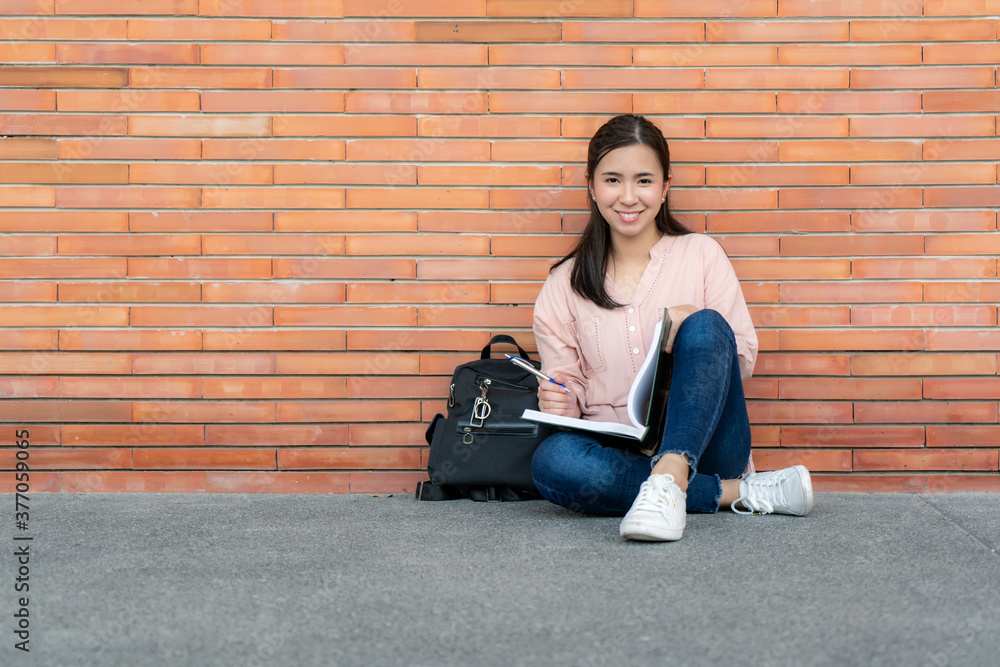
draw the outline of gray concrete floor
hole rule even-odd
[[[819,494],[811,517],[690,515],[684,540],[671,544],[627,543],[617,535],[618,520],[578,516],[542,501],[484,504],[462,501],[419,503],[408,497],[355,495],[39,494],[31,498],[30,654],[14,650],[17,603],[15,541],[2,551],[0,598],[0,665],[240,665],[830,665],[997,665],[1000,647],[1000,494],[934,495]],[[8,535],[23,535],[10,518]]]

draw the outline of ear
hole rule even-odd
[[[666,196],[667,192],[671,186],[672,182],[672,174],[668,174],[664,184],[662,195],[664,197]]]

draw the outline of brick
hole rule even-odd
[[[477,90],[532,89],[539,90],[560,88],[560,72],[555,69],[489,68],[420,68],[417,72],[418,87],[424,89],[470,89]],[[490,122],[495,119],[481,118],[485,122]],[[459,109],[469,113],[469,109]],[[554,136],[559,136],[557,130]]]
[[[572,17],[632,17],[632,3],[627,0],[578,0],[572,3],[566,3],[559,0],[487,0],[487,17],[537,17],[541,16],[565,18]]]
[[[416,323],[416,309],[409,307],[389,307],[337,305],[333,306],[276,306],[275,311],[275,326],[406,326]],[[407,338],[408,334],[399,331],[399,338]]]
[[[453,283],[430,282],[410,283],[378,283],[352,283],[347,286],[347,301],[351,303],[369,303],[374,304],[399,303],[484,303],[489,301],[490,285],[486,283],[457,282]]]
[[[502,306],[486,307],[482,306],[464,307],[452,307],[439,306],[430,308],[420,308],[418,314],[418,325],[434,327],[467,327],[484,326],[499,328],[512,326],[530,328],[532,324],[532,311],[530,307],[521,308],[509,306]]]
[[[131,163],[129,167],[129,177],[132,183],[141,184],[198,184],[219,185],[242,184],[272,184],[272,165],[258,164],[224,163]]]
[[[356,232],[360,231],[375,232],[410,231],[417,229],[417,213],[405,211],[293,211],[283,212],[279,211],[274,213],[274,230],[280,232]]]
[[[771,113],[775,111],[775,94],[764,92],[702,92],[671,92],[637,93],[633,94],[633,108],[636,113],[645,114],[703,114],[716,113],[722,108],[733,108],[745,113]],[[674,77],[687,79],[694,74],[700,79],[700,74],[692,70],[678,70]],[[565,71],[564,77],[568,80],[573,70]],[[645,74],[645,70],[636,72],[636,76]],[[615,70],[620,76],[624,70]],[[659,77],[660,70],[654,70]],[[674,87],[693,87],[691,86],[670,86]]]
[[[105,15],[113,12],[108,11],[114,6],[114,13],[121,13],[125,15],[189,15],[198,13],[198,0],[119,0],[112,5],[105,0],[56,0],[55,7],[55,14],[80,15]]]
[[[977,426],[947,426],[927,426],[927,447],[995,447],[1000,430],[1000,426],[993,425]]]
[[[344,160],[346,153],[346,143],[342,140],[295,140],[273,139],[206,139],[202,143],[202,157],[207,160],[289,160],[304,161],[319,160],[323,161]]]
[[[130,88],[185,89],[199,89],[203,88],[218,89],[259,89],[271,87],[271,69],[260,67],[249,67],[241,68],[200,66],[196,67],[152,67],[132,68],[129,74],[129,84]]]
[[[28,275],[35,279],[90,278],[120,278],[126,276],[125,258],[100,259],[49,257],[47,258],[0,258],[0,278],[22,278]]]
[[[775,0],[747,0],[734,7],[732,3],[721,0],[706,0],[695,5],[681,0],[635,0],[634,7],[634,17],[716,17],[720,16],[735,17],[772,17],[777,15],[776,4]]]
[[[127,401],[95,400],[6,400],[0,403],[0,421],[24,423],[29,422],[54,422],[58,423],[77,422],[114,422],[129,421],[131,414],[131,403]]]
[[[153,306],[133,305],[130,310],[130,322],[131,326],[150,327],[216,327],[237,326],[242,328],[251,327],[272,327],[272,307],[263,305],[250,306],[190,305],[175,305]]]
[[[200,350],[202,346],[202,332],[187,330],[98,330],[94,331],[74,330],[63,330],[59,332],[59,350],[106,350],[110,351],[133,350],[178,351]]]
[[[463,209],[469,208],[474,209],[486,207],[489,201],[490,192],[480,189],[407,188],[403,189],[356,188],[347,190],[347,207],[352,208],[383,208],[434,209],[450,208]]]
[[[914,354],[879,355],[854,355],[851,359],[851,371],[853,375],[910,375],[914,376],[967,375],[995,375],[997,366],[995,356],[990,354],[960,353],[956,354],[940,353],[931,354],[916,353]]]
[[[475,21],[417,21],[414,26],[414,42],[478,42],[482,43],[511,42],[561,42],[561,27],[558,23],[523,21],[491,21],[487,22]]]
[[[823,91],[806,93],[788,92],[778,92],[776,110],[781,113],[801,114],[805,113],[822,114],[897,113],[918,113],[922,111],[920,92],[843,92]]]
[[[201,62],[205,65],[309,66],[344,65],[344,46],[337,44],[282,44],[278,43],[256,44],[216,43],[201,45]]]
[[[987,139],[965,140],[945,139],[947,140],[929,140],[924,142],[923,160],[955,160],[1000,159],[1000,139]]]
[[[586,21],[562,21],[562,42],[618,42],[632,44],[647,42],[702,42],[705,38],[705,24],[697,21],[654,21],[630,22],[590,20]]]
[[[961,303],[976,302],[993,302],[1000,301],[1000,284],[967,281],[961,282],[952,281],[938,283],[930,282],[924,282],[924,302],[957,302]]]
[[[396,469],[415,468],[420,466],[420,451],[414,448],[406,449],[372,448],[351,448],[334,449],[320,448],[296,449],[282,449],[277,452],[278,469]]]
[[[1000,338],[995,331],[927,331],[927,350],[931,351],[944,350],[950,351],[955,350],[967,350],[971,351],[980,350],[1000,350]]]
[[[117,374],[128,373],[131,366],[131,355],[126,354],[74,353],[35,353],[31,354],[13,353],[1,353],[0,358],[0,373],[24,375],[49,374]],[[50,345],[26,348],[29,349],[51,349]],[[17,331],[5,331],[5,337],[16,335]],[[26,416],[14,418],[22,421],[29,420]],[[51,337],[46,334],[44,342],[48,343]]]
[[[859,141],[843,142],[821,141],[787,141],[780,144],[779,154],[781,162],[839,161],[854,162],[920,160],[921,148],[919,141]]]
[[[266,117],[250,116],[210,116],[206,115],[188,116],[154,116],[132,115],[129,119],[129,134],[136,136],[270,136],[270,119]]]
[[[490,211],[466,212],[436,211],[421,211],[419,215],[419,229],[430,232],[439,231],[484,233],[499,232],[530,232],[534,233],[557,232],[561,230],[561,215],[556,212],[533,211],[525,213],[496,212]]]
[[[921,350],[924,346],[924,331],[906,330],[814,330],[784,330],[779,332],[779,348],[783,351],[855,351],[884,350],[888,351],[911,350]]]
[[[54,255],[56,250],[56,237],[48,236],[31,236],[6,236],[0,237],[0,255],[7,256],[20,256]]]
[[[317,258],[305,259],[277,258],[273,259],[274,269],[274,278],[285,279],[305,279],[309,280],[322,279],[349,280],[369,278],[388,279],[415,278],[415,261],[411,259],[370,259],[346,258]]]
[[[359,424],[350,426],[349,445],[358,447],[403,446],[425,446],[424,431],[426,427],[424,424]]]
[[[850,40],[865,42],[903,42],[970,41],[991,40],[996,37],[996,25],[994,21],[969,19],[949,20],[928,19],[906,20],[895,17],[892,21],[878,20],[851,20],[850,25]]]
[[[489,332],[418,330],[400,330],[394,331],[354,329],[348,332],[347,350],[395,350],[400,349],[423,350],[481,350],[490,340]]]
[[[939,475],[929,474],[928,479],[928,493],[980,492],[996,492],[1000,487],[1000,476],[993,474],[971,474],[967,475],[953,474]]]
[[[208,19],[172,17],[169,21],[144,19],[128,19],[127,40],[186,41],[216,41],[227,40],[252,41],[269,40],[271,36],[271,22],[267,20],[235,19],[223,21]]]
[[[414,401],[378,401],[377,410],[371,401],[348,401],[326,402],[315,401],[307,402],[283,401],[278,403],[277,422],[346,422],[350,423],[392,421],[414,421],[418,419],[418,403]]]
[[[58,143],[58,158],[62,160],[101,159],[199,159],[201,155],[201,147],[199,139],[157,139],[114,137],[97,138],[90,137],[86,139],[60,139]]]
[[[205,472],[174,472],[102,471],[100,472],[62,472],[62,491],[68,493],[98,492],[103,493],[113,492],[172,493],[205,491]]]
[[[921,387],[921,379],[915,378],[779,378],[779,398],[787,400],[918,400],[922,398]]]
[[[104,398],[133,398],[137,399],[160,398],[202,398],[202,382],[200,378],[165,378],[117,377],[111,378],[67,377],[60,380],[59,395],[64,398],[89,398],[97,396]]]
[[[285,331],[266,330],[208,331],[204,333],[204,350],[246,350],[275,351],[304,350],[308,351],[321,350],[346,350],[346,333],[342,330],[310,329]]]
[[[996,165],[972,163],[959,163],[937,164],[922,163],[906,165],[895,164],[889,165],[852,165],[851,170],[851,184],[868,185],[915,184],[994,184],[996,180]]]
[[[847,306],[818,307],[758,306],[751,306],[750,311],[755,326],[764,328],[787,327],[834,326],[845,326],[851,324],[851,311]]]
[[[401,255],[405,256],[410,255],[428,256],[433,255],[490,255],[490,237],[479,235],[451,235],[447,236],[429,235],[373,235],[348,236],[346,242],[346,255],[378,255],[382,256]]]
[[[61,186],[56,189],[56,206],[64,208],[175,208],[181,209],[197,208],[201,202],[201,191],[197,188],[146,187],[142,186],[116,188],[106,187],[89,187]]]
[[[61,63],[94,65],[95,64],[144,64],[167,65],[197,65],[199,61],[199,44],[136,43],[98,43],[77,42],[56,44],[56,59]],[[209,45],[202,45],[202,52]]]
[[[903,258],[899,259],[889,258],[861,258],[853,261],[852,276],[859,279],[880,279],[891,278],[914,279],[968,278],[996,278],[996,264],[994,260],[985,258]]]
[[[761,378],[750,378],[744,385],[744,393],[746,398],[753,399],[776,399],[778,391],[778,380],[774,378]],[[777,446],[778,435],[774,434],[774,445],[764,445],[759,441],[754,441],[754,446]],[[771,427],[779,432],[781,427]]]
[[[537,92],[531,93],[507,92],[491,93],[489,105],[491,113],[559,113],[568,108],[572,108],[582,113],[597,113],[618,114],[631,112],[631,94],[614,92],[590,93],[557,91],[559,92]]]
[[[16,377],[10,378],[0,377],[0,396],[6,399],[59,398],[59,378],[51,376],[49,377]]]
[[[492,144],[491,159],[495,162],[537,162],[540,156],[545,156],[547,162],[559,163],[568,162],[585,162],[587,153],[587,141],[513,141],[496,140]]]
[[[924,443],[924,426],[843,426],[821,425],[819,426],[782,426],[781,431],[781,446],[786,447],[848,447],[853,448],[922,447]],[[927,427],[928,432],[933,427]]]
[[[876,403],[859,403],[855,405],[855,423],[970,423],[983,422],[988,423],[997,421],[997,403],[915,401],[910,402]]]
[[[708,21],[705,26],[706,42],[763,42],[767,43],[784,42],[801,42],[804,35],[808,34],[810,42],[838,42],[847,41],[849,37],[849,22],[845,21],[804,22],[788,21],[777,22],[773,21]]]
[[[388,373],[404,375],[420,373],[418,355],[399,353],[381,353],[376,355],[344,353],[300,353],[277,354],[275,372],[279,374],[306,375],[330,375]],[[455,368],[453,363],[449,372]]]
[[[0,139],[0,159],[56,159],[58,151],[56,140],[41,138],[23,138],[17,137]]]
[[[266,402],[254,403],[242,401],[238,402],[208,401],[175,401],[167,402],[137,401],[133,403],[132,418],[136,422],[149,421],[160,423],[187,423],[210,422],[214,423],[247,422],[273,422],[275,415],[275,404]]]
[[[842,423],[852,423],[852,411],[851,404],[846,402],[763,402],[749,401],[747,406],[751,424],[779,424]]]
[[[926,188],[924,192],[924,205],[930,207],[987,207],[995,209],[1000,205],[1000,185],[991,187],[978,187]]]
[[[862,450],[854,453],[854,470],[997,470],[997,450],[921,450]]]
[[[143,424],[92,425],[88,424],[78,425],[66,425],[62,427],[61,442],[67,446],[83,446],[96,447],[119,446],[129,447],[146,446],[193,446],[202,444],[204,427],[200,425],[165,425]]]
[[[304,17],[308,18],[319,17],[339,18],[344,15],[344,0],[300,0],[286,1],[277,6],[273,3],[265,0],[201,0],[198,13],[207,16],[257,16]]]
[[[988,65],[995,64],[1000,58],[1000,47],[995,42],[990,44],[926,44],[923,48],[925,64],[941,65],[945,64],[964,65],[979,64]]]
[[[54,0],[8,0],[0,9],[0,15],[11,14],[26,14],[45,15],[54,13]]]
[[[58,332],[54,330],[32,329],[4,329],[4,338],[0,342],[0,350],[54,350],[58,348]],[[45,357],[37,357],[38,363],[44,368],[48,362]],[[9,362],[14,364],[21,363],[12,357]],[[28,364],[23,364],[22,369],[28,372]]]
[[[471,93],[381,92],[377,93],[352,91],[347,93],[346,108],[347,113],[393,113],[416,114],[451,113],[486,113],[488,109],[486,93]]]
[[[656,66],[679,67],[701,67],[750,66],[761,67],[778,65],[778,47],[771,45],[715,44],[663,45],[650,45],[638,44],[633,47],[633,65],[643,67]]]
[[[851,69],[850,89],[911,89],[920,90],[950,88],[975,88],[992,87],[993,69],[988,67],[921,67],[909,68]]]
[[[845,89],[852,86],[849,69],[818,69],[789,67],[745,69],[719,67],[712,69],[707,69],[705,75],[705,89],[761,89],[765,90],[798,89],[820,90],[827,89]]]
[[[0,66],[0,86],[43,88],[122,88],[129,85],[129,72],[127,68],[98,67],[80,67],[58,66],[49,67],[27,66]]]
[[[203,237],[203,254],[211,255],[339,255],[344,253],[344,237],[327,235],[264,234],[258,235],[209,235]]]
[[[191,352],[166,354],[152,353],[141,353],[133,355],[131,367],[132,373],[146,375],[171,374],[200,375],[204,374],[211,375],[270,374],[274,372],[275,365],[273,355],[265,354],[248,354],[232,353],[228,354]]]
[[[924,254],[924,237],[920,235],[912,235],[894,234],[888,235],[868,234],[864,235],[850,234],[851,235],[781,236],[781,256],[854,256],[919,255]]]
[[[417,182],[423,185],[560,185],[560,169],[556,166],[506,166],[486,165],[436,166],[421,166],[417,168]]]
[[[302,112],[323,112],[327,113],[344,111],[344,94],[340,92],[307,91],[255,90],[253,91],[206,91],[201,93],[201,110],[208,113],[227,112],[256,112],[279,113]]]
[[[127,36],[126,27],[127,21],[123,19],[92,19],[85,21],[74,19],[34,17],[30,19],[6,18],[0,28],[0,38],[5,40],[22,38],[42,40],[60,40],[64,41],[81,40],[124,40]],[[0,13],[5,13],[4,8],[0,8]],[[4,7],[10,6],[10,1]]]
[[[328,69],[306,68],[273,69],[273,88],[335,89],[340,90],[359,88],[408,89],[416,86],[416,71],[412,68],[366,67],[353,67],[347,68],[340,67]],[[371,119],[355,119],[362,122]]]
[[[0,44],[0,62],[11,63],[56,63],[56,45],[48,43],[36,42],[8,42]]]
[[[780,0],[779,5],[779,16],[819,17],[840,16],[854,17],[863,16],[883,16],[896,18],[900,16],[921,16],[921,3],[911,3],[907,5],[894,0]]]
[[[344,302],[345,298],[345,286],[341,284],[332,284],[327,282],[305,283],[301,282],[289,283],[267,282],[206,282],[201,285],[201,300],[205,302],[232,303],[318,303]]]
[[[815,475],[812,479],[815,492],[836,492],[843,493],[847,492],[868,493],[922,493],[927,491],[927,475],[897,475],[885,474],[865,475],[856,473],[847,475]]]
[[[786,232],[845,232],[850,230],[850,216],[849,212],[824,211],[770,211],[766,212],[721,212],[708,214],[707,225],[708,232],[713,234],[751,232],[763,233]],[[759,171],[767,167],[758,165],[753,173],[755,178],[757,173],[763,174],[759,178],[769,178],[769,171]],[[713,177],[712,170],[717,168],[709,166],[709,178],[718,178],[720,172],[716,171]],[[798,166],[795,170],[804,170],[807,175],[811,173],[808,166]],[[824,169],[823,173],[830,174]]]
[[[295,209],[336,208],[344,206],[344,190],[337,188],[303,188],[270,186],[264,187],[203,188],[202,203],[204,208]]]
[[[578,239],[574,236],[542,236],[532,237],[523,235],[513,236],[493,236],[491,243],[491,255],[499,257],[514,257],[537,256],[549,257],[556,256],[565,256],[575,245]]]
[[[455,17],[486,17],[487,0],[470,0],[459,5],[452,5],[434,0],[409,0],[405,3],[388,0],[343,0],[343,16],[348,17],[356,16],[371,17],[434,17],[438,16]]]
[[[350,493],[390,493],[413,494],[419,481],[426,479],[426,471],[419,472],[350,472]]]
[[[526,135],[537,137],[560,137],[560,119],[551,117],[514,117],[492,116],[488,117],[478,116],[426,116],[418,119],[418,136],[441,137],[518,137]]]
[[[384,164],[373,165],[344,163],[345,164],[279,164],[274,166],[274,183],[279,184],[326,184],[349,185],[415,185],[417,181],[417,168],[411,165],[399,164],[390,169]]]
[[[131,232],[189,232],[193,233],[230,232],[250,232],[271,231],[273,227],[273,214],[269,212],[260,212],[244,211],[240,212],[198,211],[173,212],[169,211],[147,212],[132,211],[128,215]]]
[[[852,222],[854,231],[861,232],[930,232],[953,231],[992,231],[996,229],[995,214],[991,211],[930,211],[865,211],[854,214]]]
[[[68,235],[59,235],[59,254],[77,256],[95,255],[99,256],[170,255],[200,255],[201,244],[200,237],[193,235],[172,236],[162,235],[106,235],[102,234]]]
[[[272,425],[268,424],[242,425],[215,425],[209,424],[204,427],[206,445],[217,446],[284,446],[290,443],[300,446],[306,445],[337,446],[346,444],[348,436],[348,427],[344,425],[315,424],[305,425]]]
[[[284,376],[263,378],[247,377],[205,378],[204,395],[205,399],[230,399],[253,400],[276,398],[280,399],[299,398],[341,399],[347,396],[344,378],[290,377]]]
[[[348,44],[344,52],[344,64],[351,66],[407,66],[414,67],[445,66],[456,63],[485,66],[489,64],[486,45],[468,44]],[[504,64],[502,61],[491,64]]]
[[[110,110],[120,113],[147,112],[197,112],[201,110],[199,93],[194,91],[164,91],[142,90],[109,91],[99,90],[58,91],[58,107],[60,111],[79,112],[98,112]]]
[[[852,467],[852,457],[850,451],[842,450],[828,450],[824,451],[810,450],[796,450],[776,449],[766,450],[754,449],[754,462],[756,470],[779,470],[795,465],[805,465],[811,472],[830,471],[850,471]]]
[[[415,42],[415,27],[413,21],[386,21],[381,18],[374,20],[350,20],[328,21],[293,20],[272,20],[268,34],[263,39],[278,41],[331,42],[339,43],[356,42]]]
[[[330,116],[279,116],[274,119],[273,132],[274,136],[333,136],[342,137],[365,136],[416,136],[416,118],[405,116],[352,117]]]
[[[0,133],[7,135],[39,135],[43,136],[64,135],[126,135],[127,119],[121,116],[84,115],[80,114],[44,114],[38,115],[16,114],[0,115]]]
[[[5,281],[4,286],[4,302],[10,303],[23,302],[53,302],[57,300],[57,284],[53,282],[32,281],[28,282],[17,282]]]
[[[851,309],[851,322],[856,326],[925,326],[929,327],[952,326],[995,326],[997,318],[996,308],[992,306],[931,306],[917,305],[915,306],[859,306]]]
[[[922,45],[911,44],[858,45],[854,44],[816,45],[783,44],[778,49],[778,64],[785,66],[876,66],[899,65],[922,65]]]
[[[845,165],[799,165],[793,166],[756,164],[751,163],[740,167],[722,166],[707,166],[706,183],[710,185],[728,187],[780,185],[848,185],[850,168]]]
[[[928,112],[993,112],[1000,107],[1000,91],[996,90],[968,91],[937,90],[923,92],[923,111]],[[944,142],[937,145],[949,145],[954,142]]]
[[[754,280],[813,279],[821,280],[840,279],[849,277],[850,271],[850,261],[845,259],[783,259],[735,259],[731,262],[741,280],[749,281]]]
[[[919,208],[922,203],[922,191],[918,188],[906,188],[853,187],[849,188],[813,188],[783,189],[779,196],[780,207],[784,209],[838,208],[859,209],[882,208]]]
[[[886,116],[851,118],[850,123],[851,136],[873,137],[926,136],[932,137],[951,136],[994,136],[994,124],[992,116],[963,116],[959,118],[952,116],[936,116],[926,115],[917,117],[909,116]]]
[[[550,259],[512,259],[504,258],[490,259],[428,259],[419,261],[417,267],[417,277],[422,280],[544,280],[552,264]]]
[[[185,279],[230,280],[271,278],[271,260],[263,258],[129,258],[129,278],[168,279]]]
[[[747,303],[776,303],[778,300],[778,291],[779,285],[776,283],[741,283],[741,289]]]
[[[7,111],[54,111],[56,107],[56,92],[47,90],[18,90],[5,90],[3,96],[0,100],[0,110]]]
[[[55,205],[55,187],[8,187],[0,191],[0,206],[5,207],[51,207]]]
[[[924,14],[928,16],[975,15],[988,15],[996,13],[996,0],[924,0]]]
[[[924,397],[930,399],[961,399],[1000,400],[1000,378],[993,377],[989,378],[935,378],[925,380]]]
[[[6,163],[4,168],[10,170],[4,181],[8,183],[31,183],[60,184],[65,183],[124,184],[128,182],[128,166],[119,164],[89,163],[73,164],[28,162],[30,163]]]
[[[44,449],[32,448],[30,462],[32,471],[41,470],[105,469],[129,469],[133,466],[131,460],[132,456],[130,450],[104,449]],[[0,466],[8,470],[14,470],[15,464],[14,449],[0,451]],[[32,474],[32,491],[35,491],[35,475]]]
[[[258,472],[254,471],[242,472],[218,471],[211,470],[206,472],[206,492],[214,493],[347,493],[349,489],[349,473],[312,472],[308,473],[282,472]]]
[[[133,451],[133,464],[136,469],[204,469],[271,470],[275,469],[275,450],[261,449],[213,449],[205,448],[191,449],[171,448],[137,449]]]
[[[95,305],[89,306],[59,305],[26,305],[20,304],[16,306],[0,306],[0,320],[14,322],[21,326],[61,327],[76,326],[82,327],[87,326],[99,327],[118,326],[127,326],[129,321],[129,308],[124,306]]]

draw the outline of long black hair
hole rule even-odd
[[[571,287],[576,293],[603,308],[612,309],[622,305],[612,300],[605,287],[605,277],[611,250],[609,227],[593,198],[589,196],[590,218],[574,249],[565,257],[555,264],[553,268],[570,259],[574,259],[571,275]],[[643,116],[628,114],[612,118],[599,128],[589,143],[586,176],[588,184],[592,183],[597,165],[607,154],[616,149],[638,144],[648,146],[658,158],[666,180],[670,172],[670,161],[668,144],[659,128]],[[669,196],[662,204],[655,217],[656,228],[664,235],[681,235],[692,233],[669,212]]]

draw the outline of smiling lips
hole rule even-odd
[[[625,222],[633,222],[637,219],[641,212],[641,211],[630,212],[616,211],[620,218]]]

